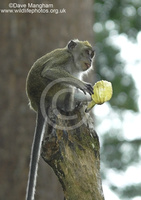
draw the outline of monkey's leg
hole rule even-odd
[[[35,189],[36,185],[37,173],[38,167],[38,163],[40,155],[41,145],[43,138],[43,137],[45,130],[45,120],[41,113],[40,108],[37,114],[37,119],[35,131],[34,135],[34,139],[33,141],[31,153],[30,168],[28,180],[28,182],[26,194],[26,200],[33,200],[34,198]]]

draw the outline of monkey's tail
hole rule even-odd
[[[40,157],[41,145],[43,138],[45,130],[45,120],[41,113],[40,108],[37,113],[37,118],[35,131],[34,136],[32,147],[31,154],[30,167],[28,181],[26,195],[26,200],[34,200],[35,189],[36,185],[37,174],[39,158]]]

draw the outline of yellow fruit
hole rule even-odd
[[[110,82],[104,80],[96,82],[93,88],[94,95],[93,93],[92,97],[92,101],[88,104],[86,111],[87,112],[93,108],[95,104],[103,104],[105,102],[110,100],[112,96],[113,92],[112,86],[111,82]]]

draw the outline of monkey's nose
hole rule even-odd
[[[90,57],[89,61],[92,62],[92,59]]]

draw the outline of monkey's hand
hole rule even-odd
[[[93,93],[93,87],[90,83],[82,82],[83,83],[80,87],[80,89],[84,92],[85,96],[87,91],[91,96]]]

